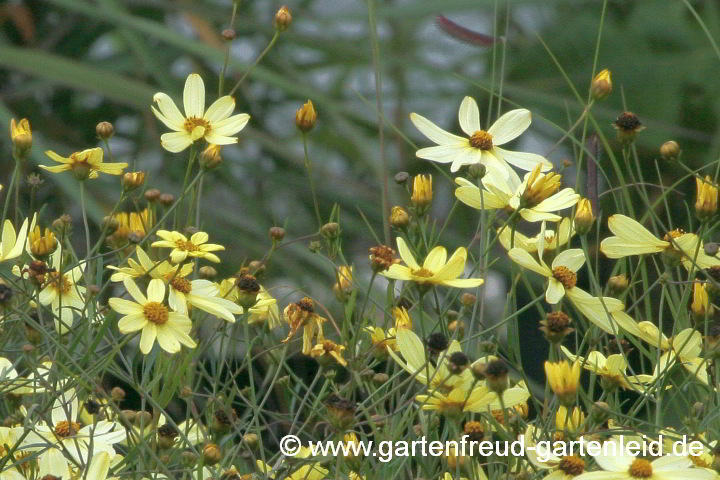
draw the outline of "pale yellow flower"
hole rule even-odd
[[[129,333],[141,330],[140,349],[142,353],[149,354],[156,339],[162,349],[172,354],[180,351],[181,344],[194,349],[196,345],[189,335],[192,325],[187,315],[172,311],[164,304],[165,298],[165,285],[162,280],[154,279],[150,281],[147,291],[147,297],[141,292],[133,280],[128,277],[124,279],[124,285],[134,301],[125,300],[120,298],[111,298],[108,303],[112,309],[125,316],[118,321],[118,328],[121,333]]]
[[[608,218],[608,227],[615,236],[606,238],[601,242],[600,249],[608,258],[622,258],[627,256],[658,253],[663,253],[664,257],[672,264],[682,263],[689,271],[693,265],[693,258],[696,268],[703,269],[720,265],[720,259],[708,255],[704,252],[703,243],[695,234],[686,233],[681,230],[674,230],[666,234],[662,240],[656,237],[637,221],[624,215],[617,214]]]
[[[576,361],[572,365],[566,361],[554,362],[546,361],[544,365],[546,375],[549,386],[563,404],[567,404],[574,401],[579,382],[581,371],[581,366],[580,362]]]
[[[459,247],[448,260],[446,248],[439,246],[433,248],[427,255],[422,267],[418,264],[402,237],[397,237],[397,245],[399,254],[406,265],[392,264],[387,271],[380,273],[386,277],[397,280],[412,281],[422,285],[443,285],[458,288],[469,288],[476,287],[482,284],[485,280],[470,278],[464,279],[459,277],[463,274],[467,257],[467,252],[465,248]]]
[[[586,465],[584,460],[579,457],[573,456],[562,457],[555,454],[550,445],[545,442],[536,442],[539,436],[536,432],[537,428],[529,424],[524,434],[525,453],[532,465],[541,470],[548,470],[551,472],[543,478],[553,480],[570,480],[583,473]]]
[[[561,176],[553,172],[542,174],[538,165],[520,182],[519,178],[512,170],[507,178],[500,173],[489,170],[481,180],[484,190],[464,178],[456,178],[456,182],[459,186],[455,191],[455,195],[459,200],[472,208],[490,210],[500,209],[510,212],[516,212],[524,219],[529,222],[548,221],[560,221],[562,217],[554,212],[571,207],[577,203],[580,197],[571,187],[560,190]]]
[[[555,257],[556,251],[568,244],[571,239],[576,233],[573,227],[572,222],[569,217],[564,217],[557,225],[556,230],[545,228],[544,233],[543,252],[544,256]],[[534,254],[538,252],[538,242],[540,238],[540,233],[532,237],[528,237],[521,233],[516,231],[514,237],[514,247],[511,246],[512,229],[507,226],[498,230],[498,239],[505,249],[509,250],[512,248],[521,248],[529,253]]]
[[[642,385],[652,382],[653,378],[651,375],[640,375],[630,376],[626,374],[627,367],[627,363],[622,354],[614,354],[606,357],[598,351],[593,351],[589,352],[587,359],[573,354],[565,347],[561,346],[562,352],[573,362],[577,362],[582,364],[583,368],[592,372],[599,376],[611,386],[619,386],[623,388],[638,391],[642,391]]]
[[[543,156],[531,153],[509,151],[499,147],[518,137],[531,125],[531,112],[525,109],[512,110],[504,114],[486,131],[481,129],[479,109],[475,100],[466,96],[461,103],[458,116],[461,128],[467,137],[457,136],[442,129],[427,119],[415,113],[411,113],[410,118],[414,125],[429,139],[439,145],[421,149],[416,152],[417,157],[441,163],[451,163],[451,171],[456,172],[462,165],[483,164],[490,170],[511,172],[510,164],[524,170],[531,170],[538,164],[542,165],[543,170],[549,170],[553,166]]]
[[[198,75],[193,73],[187,77],[184,89],[183,100],[185,115],[181,113],[173,101],[167,94],[159,92],[154,95],[153,100],[157,105],[157,110],[154,106],[150,107],[155,116],[174,132],[162,134],[161,139],[163,148],[174,153],[182,151],[198,140],[204,139],[209,143],[219,145],[225,145],[237,143],[237,138],[233,136],[243,129],[251,116],[244,113],[231,116],[235,106],[235,99],[230,96],[223,96],[216,101],[205,111],[205,87],[202,78]]]
[[[456,416],[464,412],[480,413],[495,409],[510,408],[527,400],[530,396],[529,391],[521,386],[515,386],[507,389],[502,393],[503,403],[496,392],[490,390],[487,386],[478,384],[469,391],[469,386],[461,386],[453,389],[446,394],[436,390],[432,390],[429,395],[418,395],[414,398],[420,403],[423,410],[434,410],[444,415]]]
[[[28,228],[28,219],[26,218],[17,234],[10,220],[5,220],[3,226],[0,244],[0,262],[16,258],[22,254],[26,243]]]
[[[675,480],[679,479],[698,480],[712,480],[716,477],[717,473],[709,469],[699,468],[693,468],[693,463],[686,456],[674,455],[664,455],[652,461],[636,456],[626,448],[621,448],[623,444],[616,439],[602,447],[600,454],[593,457],[602,471],[588,472],[574,478],[578,480],[636,480],[640,478],[644,480]]]
[[[70,157],[62,157],[56,153],[49,150],[45,152],[52,160],[62,165],[52,166],[39,165],[42,169],[55,173],[66,171],[72,171],[78,179],[83,179],[89,178],[93,179],[98,177],[99,173],[104,173],[112,175],[121,175],[123,171],[128,165],[127,163],[107,163],[103,162],[103,157],[104,153],[102,148],[92,148],[71,154]]]
[[[224,246],[206,243],[209,238],[208,234],[204,232],[195,232],[188,241],[186,236],[176,231],[158,230],[155,234],[163,240],[153,242],[152,247],[171,248],[170,258],[173,263],[179,263],[185,261],[188,257],[195,258],[203,258],[216,263],[220,262],[219,258],[211,252],[225,250]]]

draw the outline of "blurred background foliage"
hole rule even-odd
[[[339,205],[346,259],[355,263],[360,276],[368,275],[367,248],[375,244],[368,223],[382,241],[381,185],[382,171],[369,7],[375,11],[385,128],[384,153],[390,165],[390,205],[408,203],[406,190],[391,180],[398,171],[434,173],[436,193],[432,213],[441,227],[453,207],[452,182],[429,163],[415,158],[413,144],[430,145],[408,121],[408,112],[418,112],[444,127],[458,132],[457,109],[464,95],[477,97],[485,121],[491,99],[495,119],[500,85],[503,112],[517,104],[534,112],[533,127],[513,148],[546,154],[581,114],[591,79],[600,30],[597,70],[608,67],[613,73],[614,93],[592,109],[601,135],[607,137],[611,150],[620,151],[611,124],[624,109],[635,112],[647,128],[637,138],[637,151],[648,183],[669,185],[682,171],[668,162],[656,163],[658,146],[671,138],[681,143],[684,161],[696,169],[719,157],[720,52],[714,40],[720,37],[720,1],[708,1],[438,0],[288,0],[294,22],[237,92],[237,111],[253,116],[238,145],[222,149],[224,163],[204,181],[201,224],[213,241],[228,246],[220,271],[232,275],[243,263],[263,257],[269,248],[268,227],[285,225],[288,240],[299,239],[275,253],[267,271],[270,286],[294,286],[330,303],[335,276],[329,261],[308,251],[309,236],[317,231],[303,160],[302,139],[294,124],[294,111],[311,98],[318,112],[318,124],[310,134],[310,147],[323,215],[327,219],[334,204]],[[35,140],[33,163],[48,164],[45,148],[65,154],[99,145],[94,128],[99,121],[112,121],[117,133],[110,142],[115,157],[149,173],[149,185],[179,196],[187,157],[162,151],[158,137],[166,130],[149,112],[153,93],[163,91],[180,100],[185,76],[196,71],[206,80],[208,103],[216,98],[218,77],[229,44],[229,86],[239,79],[274,35],[272,20],[280,2],[244,0],[237,2],[236,39],[228,44],[220,34],[229,24],[233,3],[228,0],[68,0],[8,1],[0,5],[0,120],[7,125],[11,117],[29,117]],[[39,174],[46,180],[37,199],[46,204],[45,223],[65,212],[80,220],[77,184],[69,175]],[[116,177],[93,180],[90,212],[96,226],[111,210],[120,188]],[[471,242],[478,213],[461,205],[453,213],[444,243],[450,248]],[[448,35],[435,20],[440,14],[475,32],[503,37],[491,47],[467,43]],[[575,163],[581,127],[549,155],[555,164]],[[489,313],[502,313],[506,276],[487,272],[486,295],[499,303]],[[678,187],[674,209],[685,216],[685,203],[693,202],[694,182],[690,178]],[[8,184],[12,170],[8,135],[2,141],[1,183]],[[584,177],[570,166],[564,170],[566,183],[585,194]],[[615,212],[609,195],[601,197],[605,217]],[[600,159],[600,167],[616,185],[606,155]],[[508,265],[501,250],[496,270]],[[648,186],[651,197],[662,191]],[[601,195],[608,186],[601,180]]]

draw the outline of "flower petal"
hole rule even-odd
[[[173,100],[166,93],[158,92],[153,96],[153,100],[157,105],[157,109],[151,107],[155,116],[171,129],[179,131],[184,130],[184,126],[185,118],[180,111]]]
[[[204,119],[211,123],[211,125],[226,119],[231,115],[235,107],[235,101],[233,97],[229,96],[223,96],[215,101],[210,106],[204,115]]]
[[[203,118],[205,103],[205,89],[203,79],[197,74],[194,73],[189,75],[186,81],[183,94],[183,100],[185,112],[185,116],[188,118],[194,117],[199,118]]]
[[[410,269],[415,270],[419,270],[420,268],[413,255],[402,237],[397,237],[396,240],[398,251],[401,258]]]
[[[193,142],[191,135],[185,131],[180,132],[174,132],[166,133],[161,136],[161,143],[163,148],[172,153],[177,153],[182,151],[189,147]]]
[[[250,119],[250,115],[245,113],[241,113],[228,118],[213,124],[211,133],[215,135],[224,136],[230,136],[235,134],[244,128]]]
[[[480,115],[477,103],[473,98],[466,96],[462,102],[458,113],[458,117],[461,128],[468,136],[472,136],[477,131],[481,130],[480,125]]]
[[[493,145],[502,145],[516,138],[520,135],[530,126],[532,118],[531,111],[524,109],[516,109],[505,113],[490,127],[488,131],[492,136]]]
[[[469,145],[468,139],[450,133],[442,129],[424,117],[415,113],[410,113],[410,119],[417,129],[429,139],[439,145],[462,144]]]
[[[554,166],[550,162],[540,155],[534,153],[522,152],[518,152],[506,150],[499,147],[494,147],[492,153],[498,158],[522,170],[531,171],[537,164],[542,164],[542,171],[544,172],[550,170]]]

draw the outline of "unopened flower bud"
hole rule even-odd
[[[105,216],[102,223],[104,227],[107,234],[109,235],[116,231],[119,227],[119,221],[115,218],[109,216]]]
[[[214,443],[210,443],[205,445],[203,449],[203,460],[206,465],[214,465],[222,460],[222,452],[218,446]]]
[[[161,195],[161,193],[159,189],[158,189],[152,188],[154,189],[150,189],[146,190],[144,195],[146,200],[149,202],[154,202],[158,200]]]
[[[169,193],[163,193],[158,197],[158,201],[162,206],[167,207],[169,207],[174,203],[175,199],[173,195]]]
[[[244,443],[250,447],[252,448],[256,446],[259,442],[259,438],[257,434],[253,433],[248,433],[243,436],[242,441]]]
[[[220,154],[221,146],[213,144],[211,144],[204,150],[200,156],[199,160],[199,164],[204,168],[208,170],[215,168],[222,163],[222,158]]]
[[[283,240],[285,235],[285,230],[284,228],[275,226],[270,228],[269,231],[270,238],[271,238],[273,242],[278,242]]]
[[[411,201],[412,205],[416,208],[418,215],[423,215],[427,210],[432,202],[433,196],[432,179],[432,175],[418,175],[414,177]]]
[[[605,99],[612,91],[612,86],[611,73],[608,69],[604,69],[594,77],[591,87],[591,94],[593,98],[597,101]]]
[[[461,297],[461,302],[464,307],[469,308],[473,306],[476,302],[477,301],[477,297],[473,294],[466,292]]]
[[[592,210],[592,205],[589,199],[583,197],[577,204],[574,222],[574,226],[577,233],[581,235],[587,234],[590,230],[595,220]]]
[[[334,222],[329,222],[321,227],[320,232],[325,238],[332,239],[337,238],[340,233],[340,227],[338,223]]]
[[[149,427],[152,423],[152,413],[145,411],[138,411],[135,416],[134,421],[135,425],[139,427]]]
[[[145,180],[146,173],[142,171],[135,172],[129,172],[124,174],[122,178],[122,185],[125,192],[129,192],[134,190],[142,186]]]
[[[718,252],[720,250],[720,246],[718,243],[714,242],[709,242],[705,244],[704,245],[704,250],[707,255],[711,256],[715,256]]]
[[[114,135],[114,128],[111,123],[106,121],[102,121],[96,125],[96,133],[99,138],[103,140],[107,140]]]
[[[231,41],[235,39],[236,35],[236,33],[234,29],[228,28],[229,29],[224,29],[222,32],[222,37],[227,41]]]
[[[672,140],[664,142],[660,148],[660,154],[663,159],[670,160],[676,160],[681,152],[680,147],[678,143]]]
[[[394,177],[395,182],[399,185],[403,185],[406,183],[410,176],[408,172],[402,171],[397,173]]]
[[[278,32],[283,32],[287,30],[290,26],[292,22],[292,16],[290,11],[287,6],[283,6],[276,12],[273,24],[275,28]]]
[[[111,396],[112,400],[116,403],[120,403],[125,399],[126,393],[121,387],[115,386],[111,391]]]
[[[410,219],[409,215],[403,207],[399,206],[393,206],[391,210],[391,214],[389,219],[390,223],[393,227],[398,229],[402,229],[408,226]]]
[[[448,324],[448,332],[452,335],[459,340],[463,340],[465,329],[465,323],[460,320],[454,320]]]
[[[593,421],[598,424],[602,424],[608,419],[610,412],[610,406],[605,402],[598,401],[593,404],[590,410],[590,416]]]
[[[187,398],[192,396],[193,392],[192,387],[188,386],[190,385],[186,385],[181,388],[179,392],[179,396],[182,398]]]
[[[13,154],[16,160],[24,159],[26,157],[32,146],[33,141],[31,128],[28,120],[25,118],[16,123],[14,117],[10,123],[11,140],[13,148]]]
[[[316,122],[317,116],[316,111],[313,104],[311,100],[308,100],[303,106],[303,107],[297,110],[296,113],[295,123],[297,128],[301,131],[305,133],[311,131],[314,127]]]
[[[714,184],[710,176],[706,176],[704,180],[696,177],[696,195],[695,212],[699,220],[704,221],[710,220],[717,213],[718,203],[718,189]]]
[[[612,277],[608,280],[609,292],[612,296],[618,296],[625,292],[629,285],[629,281],[628,277],[624,274],[620,274]]]
[[[204,266],[200,268],[198,272],[201,279],[209,280],[213,280],[217,275],[217,270],[214,268],[210,266]]]
[[[389,379],[388,375],[384,373],[378,373],[374,375],[372,379],[375,384],[378,385],[382,385],[386,383]]]
[[[479,180],[483,178],[487,171],[485,165],[478,163],[471,165],[468,169],[468,173],[469,177],[475,180]]]

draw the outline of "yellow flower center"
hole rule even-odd
[[[191,252],[198,251],[199,247],[191,242],[190,241],[180,240],[176,240],[175,244],[177,248],[183,251]]]
[[[74,435],[82,428],[79,424],[75,422],[61,421],[55,427],[54,431],[55,435],[59,437],[66,438]]]
[[[470,145],[475,148],[482,150],[490,150],[493,148],[492,135],[487,132],[483,130],[479,130],[474,132],[469,141]]]
[[[637,458],[632,463],[629,468],[629,473],[632,477],[639,478],[646,478],[651,477],[653,472],[651,463],[645,459]]]
[[[577,276],[575,272],[564,266],[556,266],[552,271],[553,278],[557,280],[567,289],[571,289],[576,285],[577,281]]]
[[[55,289],[58,293],[63,294],[67,294],[71,291],[72,285],[68,279],[66,275],[63,275],[58,272],[50,272],[50,286]]]
[[[699,455],[690,455],[689,458],[693,464],[697,467],[702,468],[712,468],[711,464],[705,460]]]
[[[575,476],[579,475],[584,472],[585,465],[585,461],[579,457],[573,456],[566,456],[561,459],[558,465],[559,469],[563,471],[567,475]]]
[[[670,239],[675,239],[685,234],[685,232],[681,229],[677,229],[669,232],[664,236],[664,241],[670,242]]]
[[[184,294],[187,294],[191,292],[192,288],[191,282],[184,278],[175,277],[177,278],[172,279],[171,284],[172,288]]]
[[[211,126],[209,122],[203,118],[190,117],[185,119],[184,128],[188,133],[192,133],[196,127],[202,127],[205,129],[203,134],[207,135],[211,130]]]
[[[147,302],[143,308],[143,312],[147,320],[157,325],[161,325],[165,324],[168,320],[169,316],[169,312],[166,306],[161,303],[157,302]]]
[[[432,272],[425,268],[421,268],[412,272],[414,276],[419,277],[425,278],[429,278],[433,276]]]

